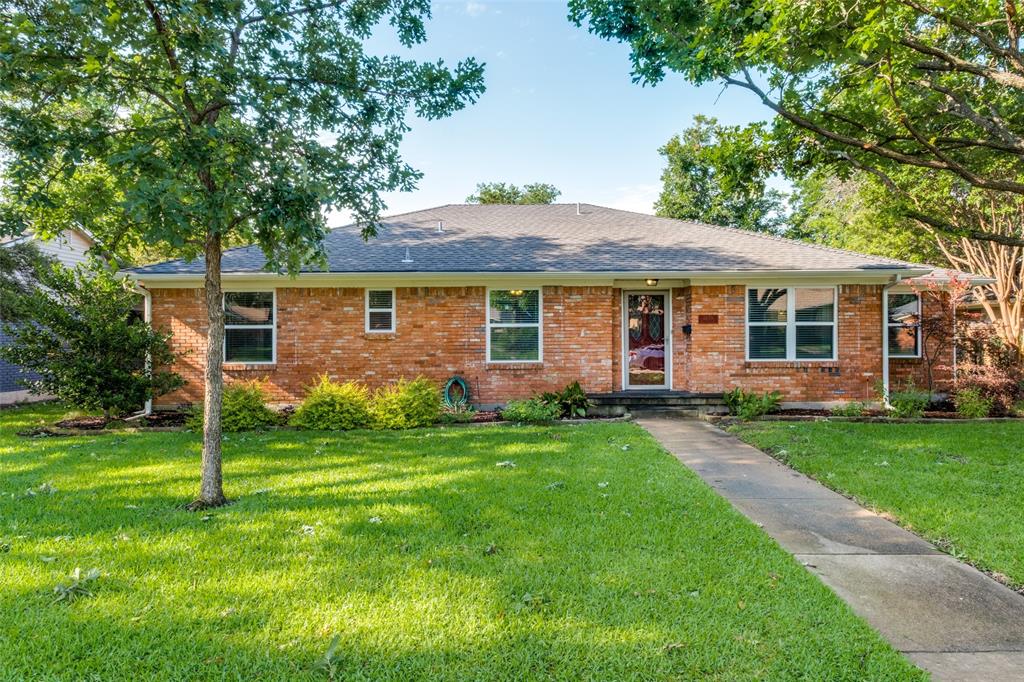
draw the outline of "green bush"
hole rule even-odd
[[[470,423],[474,421],[476,416],[476,411],[473,407],[464,405],[457,405],[450,408],[444,409],[439,416],[439,422],[443,424],[453,424]]]
[[[738,416],[742,419],[749,420],[769,413],[777,408],[781,400],[781,395],[778,391],[774,391],[760,395],[753,392],[747,392],[738,387],[724,394],[723,399],[731,415]]]
[[[929,392],[917,388],[912,382],[889,392],[889,415],[897,418],[920,418],[931,401],[931,396]]]
[[[227,432],[234,432],[263,429],[280,423],[279,415],[266,405],[262,382],[255,380],[227,385],[224,390],[222,406],[222,431]],[[186,425],[193,430],[203,430],[203,403],[194,405]]]
[[[356,382],[334,383],[326,374],[320,377],[319,382],[310,387],[302,403],[296,410],[290,420],[291,425],[306,429],[321,430],[349,430],[369,427],[372,423],[370,395],[366,387]]]
[[[505,408],[501,410],[501,417],[507,421],[519,423],[543,423],[553,421],[559,418],[560,409],[558,405],[548,403],[538,396],[527,400],[517,400],[509,401]]]
[[[954,402],[958,414],[965,418],[976,419],[987,417],[991,412],[995,403],[995,399],[984,395],[979,388],[969,388],[959,391],[954,398]]]
[[[375,429],[401,429],[428,426],[437,422],[441,413],[441,395],[437,386],[423,376],[411,382],[407,382],[403,379],[392,385],[378,389],[374,396],[371,408],[372,422]]]
[[[560,391],[543,393],[538,397],[545,403],[558,408],[558,418],[580,418],[585,417],[592,404],[578,381],[574,381]]]
[[[868,409],[867,405],[861,402],[848,402],[841,405],[835,406],[830,410],[831,416],[846,417],[860,417],[865,415]]]

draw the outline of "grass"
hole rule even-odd
[[[934,423],[902,424],[817,422],[756,422],[732,427],[736,435],[832,488],[890,516],[900,523],[955,555],[989,571],[1002,574],[1010,585],[1024,587],[1024,494],[1024,424],[1016,422]]]
[[[58,416],[56,408],[32,407],[0,412],[0,541],[10,546],[0,557],[0,679],[314,680],[739,679],[919,679],[924,677],[817,580],[635,426],[621,423],[550,427],[437,428],[393,433],[276,433],[229,435],[224,449],[226,489],[235,503],[203,514],[181,509],[196,490],[199,438],[189,433],[121,433],[70,438],[21,439],[13,432]],[[101,575],[75,588],[71,575],[78,567],[81,581],[96,567]],[[75,591],[74,598],[57,600],[56,585]]]

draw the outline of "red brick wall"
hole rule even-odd
[[[302,400],[303,388],[324,372],[339,380],[357,379],[373,387],[422,374],[440,383],[456,373],[468,380],[475,403],[497,403],[559,387],[578,379],[587,391],[604,392],[612,390],[616,317],[615,297],[610,287],[553,287],[543,289],[543,364],[502,365],[485,363],[485,287],[397,288],[395,334],[369,334],[364,331],[364,289],[349,288],[281,288],[277,290],[277,361],[274,367],[225,365],[227,381],[265,377],[271,401],[290,404]],[[184,389],[156,401],[163,406],[201,400],[206,321],[201,289],[157,289],[152,291],[154,325],[173,331],[177,351],[187,352],[176,367],[189,383]]]
[[[469,381],[474,402],[489,404],[527,396],[579,379],[587,391],[602,392],[621,389],[622,362],[621,289],[606,287],[543,287],[543,364],[493,365],[485,362],[485,287],[397,288],[395,334],[367,334],[364,330],[364,290],[355,288],[281,288],[277,290],[277,364],[272,367],[226,365],[227,380],[265,378],[272,401],[291,404],[302,399],[303,388],[324,372],[339,380],[357,379],[374,388],[402,377],[427,376],[440,383],[456,373]],[[761,392],[780,389],[788,401],[817,402],[872,399],[881,371],[881,285],[842,285],[839,290],[839,345],[837,362],[745,362],[744,285],[681,287],[672,290],[673,389],[717,393],[737,386]],[[154,325],[172,330],[177,351],[186,353],[176,367],[189,383],[184,389],[156,401],[160,406],[201,400],[206,322],[201,289],[155,289],[152,293]],[[924,385],[922,360],[892,360],[893,382],[913,374]],[[717,323],[699,321],[701,315],[717,315]],[[682,325],[692,323],[692,335],[682,334]],[[935,364],[949,366],[948,358]]]
[[[745,361],[745,287],[741,285],[724,286],[694,286],[689,289],[689,315],[685,314],[686,298],[676,293],[676,332],[687,321],[693,325],[692,337],[676,334],[674,345],[676,374],[675,389],[699,392],[718,392],[736,387],[761,392],[780,390],[787,401],[822,402],[875,399],[875,384],[881,379],[881,285],[840,285],[839,290],[837,361],[749,362]],[[910,375],[923,376],[922,360],[892,360],[891,381]],[[701,315],[717,317],[717,323],[699,322]]]

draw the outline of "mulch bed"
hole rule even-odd
[[[55,423],[56,427],[65,429],[88,430],[99,430],[104,428],[107,424],[108,420],[100,415],[93,417],[79,417],[63,420]]]

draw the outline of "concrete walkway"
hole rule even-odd
[[[937,550],[931,544],[706,423],[660,416],[637,419],[660,443],[811,570],[896,647],[937,680],[1024,680],[1024,598],[978,571]]]

